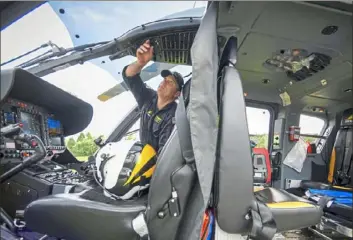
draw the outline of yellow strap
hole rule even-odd
[[[313,207],[313,205],[309,203],[297,201],[293,201],[293,202],[288,201],[288,202],[270,203],[266,204],[269,208],[280,209],[287,209],[302,208],[306,208]]]
[[[148,145],[145,145],[141,153],[133,170],[128,180],[125,182],[124,186],[130,183],[133,179],[139,172],[156,154],[156,153],[153,147],[147,144]]]
[[[332,184],[333,183],[333,179],[335,167],[336,159],[336,155],[335,146],[332,151],[329,167],[328,180],[328,182]]]
[[[349,190],[352,191],[353,189],[351,188],[339,186],[333,186],[333,188],[345,190]]]
[[[154,165],[141,176],[143,176],[147,178],[151,178],[153,173],[155,169],[155,166],[157,165]],[[136,178],[133,182],[134,183],[136,183],[141,180],[141,177]]]
[[[264,187],[258,186],[254,186],[253,191],[256,192],[264,189]]]

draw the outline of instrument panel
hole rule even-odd
[[[34,134],[40,137],[48,151],[56,151],[65,150],[63,125],[55,116],[55,115],[43,108],[29,103],[9,98],[5,104],[1,107],[1,128],[11,124],[22,123],[24,133],[30,134]],[[30,156],[33,152],[33,148],[26,144],[19,145],[12,140],[1,137],[1,157],[10,158],[24,158]]]

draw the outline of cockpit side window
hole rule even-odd
[[[140,139],[139,131],[140,127],[140,118],[139,118],[128,131],[125,135],[123,139],[128,140],[134,140],[139,141]]]
[[[264,148],[268,149],[269,144],[270,122],[271,117],[269,109],[254,107],[246,106],[246,110],[250,140],[254,141],[257,145],[255,146],[259,148]]]
[[[311,116],[303,114],[301,114],[300,117],[300,123],[299,123],[301,135],[327,136],[326,137],[330,134],[329,133],[330,129],[326,129],[326,121],[323,119],[315,116]],[[317,152],[318,154],[321,150],[324,144],[324,139],[317,138],[312,136],[302,136],[302,137],[305,141],[309,143],[314,144],[317,146]]]
[[[269,142],[270,122],[270,112],[268,109],[246,106],[246,110],[250,140],[254,141],[257,145],[256,147],[260,148],[264,148],[268,149]],[[128,131],[124,137],[124,139],[129,140],[139,140],[140,119],[138,119]]]

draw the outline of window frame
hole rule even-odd
[[[328,125],[328,121],[327,118],[322,117],[324,116],[320,116],[313,114],[309,114],[305,112],[301,112],[303,113],[300,113],[300,117],[302,115],[306,116],[320,119],[324,121],[324,123],[323,127],[318,135],[317,133],[316,135],[318,136],[322,136],[323,134],[326,130]],[[299,122],[298,126],[300,126],[300,119],[299,117]],[[306,134],[308,133],[305,133],[301,131],[301,133]],[[315,135],[315,134],[309,134],[311,135]]]
[[[300,119],[301,115],[304,115],[310,117],[314,117],[320,119],[324,121],[324,124],[319,134],[315,135],[318,136],[324,136],[324,134],[328,128],[329,127],[329,123],[327,114],[325,114],[325,117],[321,115],[313,114],[306,112],[301,112],[299,118],[299,122],[298,126],[300,126]],[[316,138],[315,143],[316,147],[318,146],[321,139],[322,138]],[[323,144],[322,145],[322,149],[326,143],[327,139],[326,138]],[[301,134],[305,134],[307,133],[303,133],[301,130]],[[309,135],[313,135],[315,134],[311,134]]]
[[[270,115],[269,124],[268,143],[267,149],[270,154],[272,151],[272,145],[273,147],[272,141],[274,134],[274,126],[276,114],[277,112],[275,106],[274,106],[271,104],[266,103],[257,101],[249,100],[247,100],[246,103],[246,107],[250,107],[260,109],[268,110],[268,111]]]

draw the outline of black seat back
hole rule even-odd
[[[242,85],[240,77],[237,71],[234,67],[225,67],[224,72],[224,77],[223,81],[224,87],[222,107],[220,119],[220,140],[219,145],[220,147],[216,174],[217,172],[215,189],[217,197],[217,220],[220,227],[223,231],[230,233],[241,233],[246,232],[249,227],[250,222],[245,217],[251,207],[253,200],[253,170],[251,154],[250,142],[247,124],[245,104]]]
[[[148,205],[146,213],[146,217],[150,238],[156,240],[175,239],[180,222],[183,217],[190,193],[196,178],[196,172],[192,170],[183,158],[179,142],[179,138],[177,130],[175,128],[159,157],[155,171],[151,180],[148,199]],[[185,83],[183,90],[184,101],[187,109],[189,101],[191,79]],[[174,194],[177,194],[176,201]]]
[[[208,7],[196,34],[191,53],[193,71],[192,88],[189,82],[184,88],[186,104],[190,101],[185,111],[190,113],[190,120],[185,120],[184,113],[179,115],[182,104],[180,102],[176,111],[176,124],[179,129],[175,128],[164,147],[157,161],[156,167],[150,183],[147,211],[146,218],[150,239],[156,240],[175,239],[198,239],[206,203],[209,198],[212,181],[213,168],[210,164],[214,164],[217,135],[217,121],[216,86],[218,63],[218,50],[216,29],[217,11],[217,6],[213,1]],[[192,145],[194,154],[190,154],[189,145]],[[192,144],[183,145],[190,140]],[[184,160],[183,156],[187,159],[188,163]],[[192,133],[187,133],[189,128]],[[187,97],[191,94],[191,98]]]
[[[353,175],[352,158],[353,122],[353,109],[351,108],[344,111],[343,114],[340,128],[337,134],[332,153],[330,161],[329,171],[328,178],[328,182],[335,185],[344,186],[348,186],[352,185],[351,179],[352,173]]]

